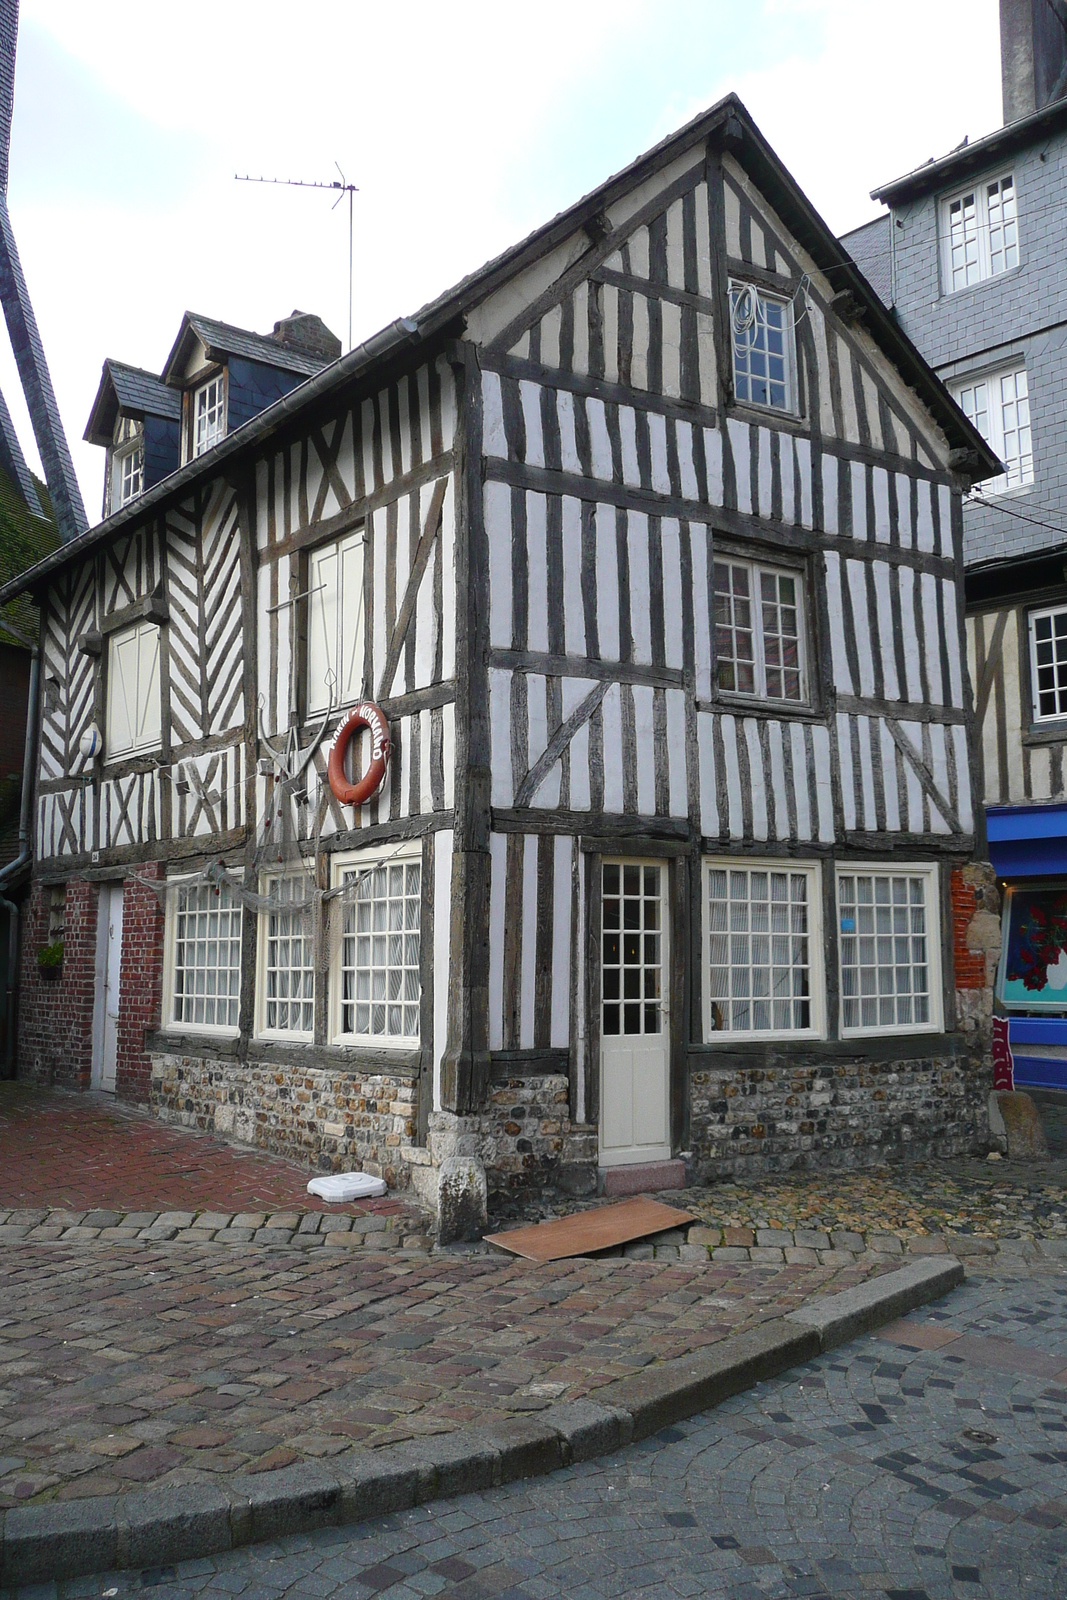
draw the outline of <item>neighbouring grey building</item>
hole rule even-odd
[[[1000,457],[1006,471],[964,498],[964,526],[969,663],[976,715],[978,792],[985,798],[990,858],[1003,887],[1004,935],[996,996],[1007,1013],[1015,1085],[1067,1090],[1067,544],[1067,5],[1063,0],[1000,0],[1004,126],[873,191],[888,212],[842,240],[867,279]]]

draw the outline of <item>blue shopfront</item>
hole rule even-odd
[[[987,808],[988,849],[991,862],[1003,889],[1003,944],[997,982],[997,998],[1008,1019],[1008,1040],[1015,1088],[1067,1090],[1067,803]]]

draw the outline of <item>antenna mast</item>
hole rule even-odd
[[[337,192],[337,197],[331,210],[335,210],[344,197],[348,196],[349,242],[348,279],[348,350],[352,349],[353,295],[353,232],[354,228],[353,195],[360,190],[348,181],[336,160],[335,165],[340,175],[340,179],[326,182],[307,180],[292,180],[235,174],[235,181],[239,181],[289,187],[300,187]]]

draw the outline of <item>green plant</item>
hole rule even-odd
[[[49,969],[61,967],[63,959],[63,943],[61,939],[56,939],[38,949],[37,954],[37,962],[39,967]]]

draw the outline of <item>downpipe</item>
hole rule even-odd
[[[6,986],[6,1036],[4,1044],[3,1076],[8,1079],[15,1077],[15,1050],[17,1015],[19,928],[19,910],[16,904],[5,896],[4,891],[18,880],[32,860],[31,837],[33,784],[35,763],[40,671],[40,649],[38,643],[22,635],[5,622],[3,630],[13,634],[30,647],[31,659],[18,840],[19,851],[15,859],[0,871],[0,907],[7,911],[9,920]]]

